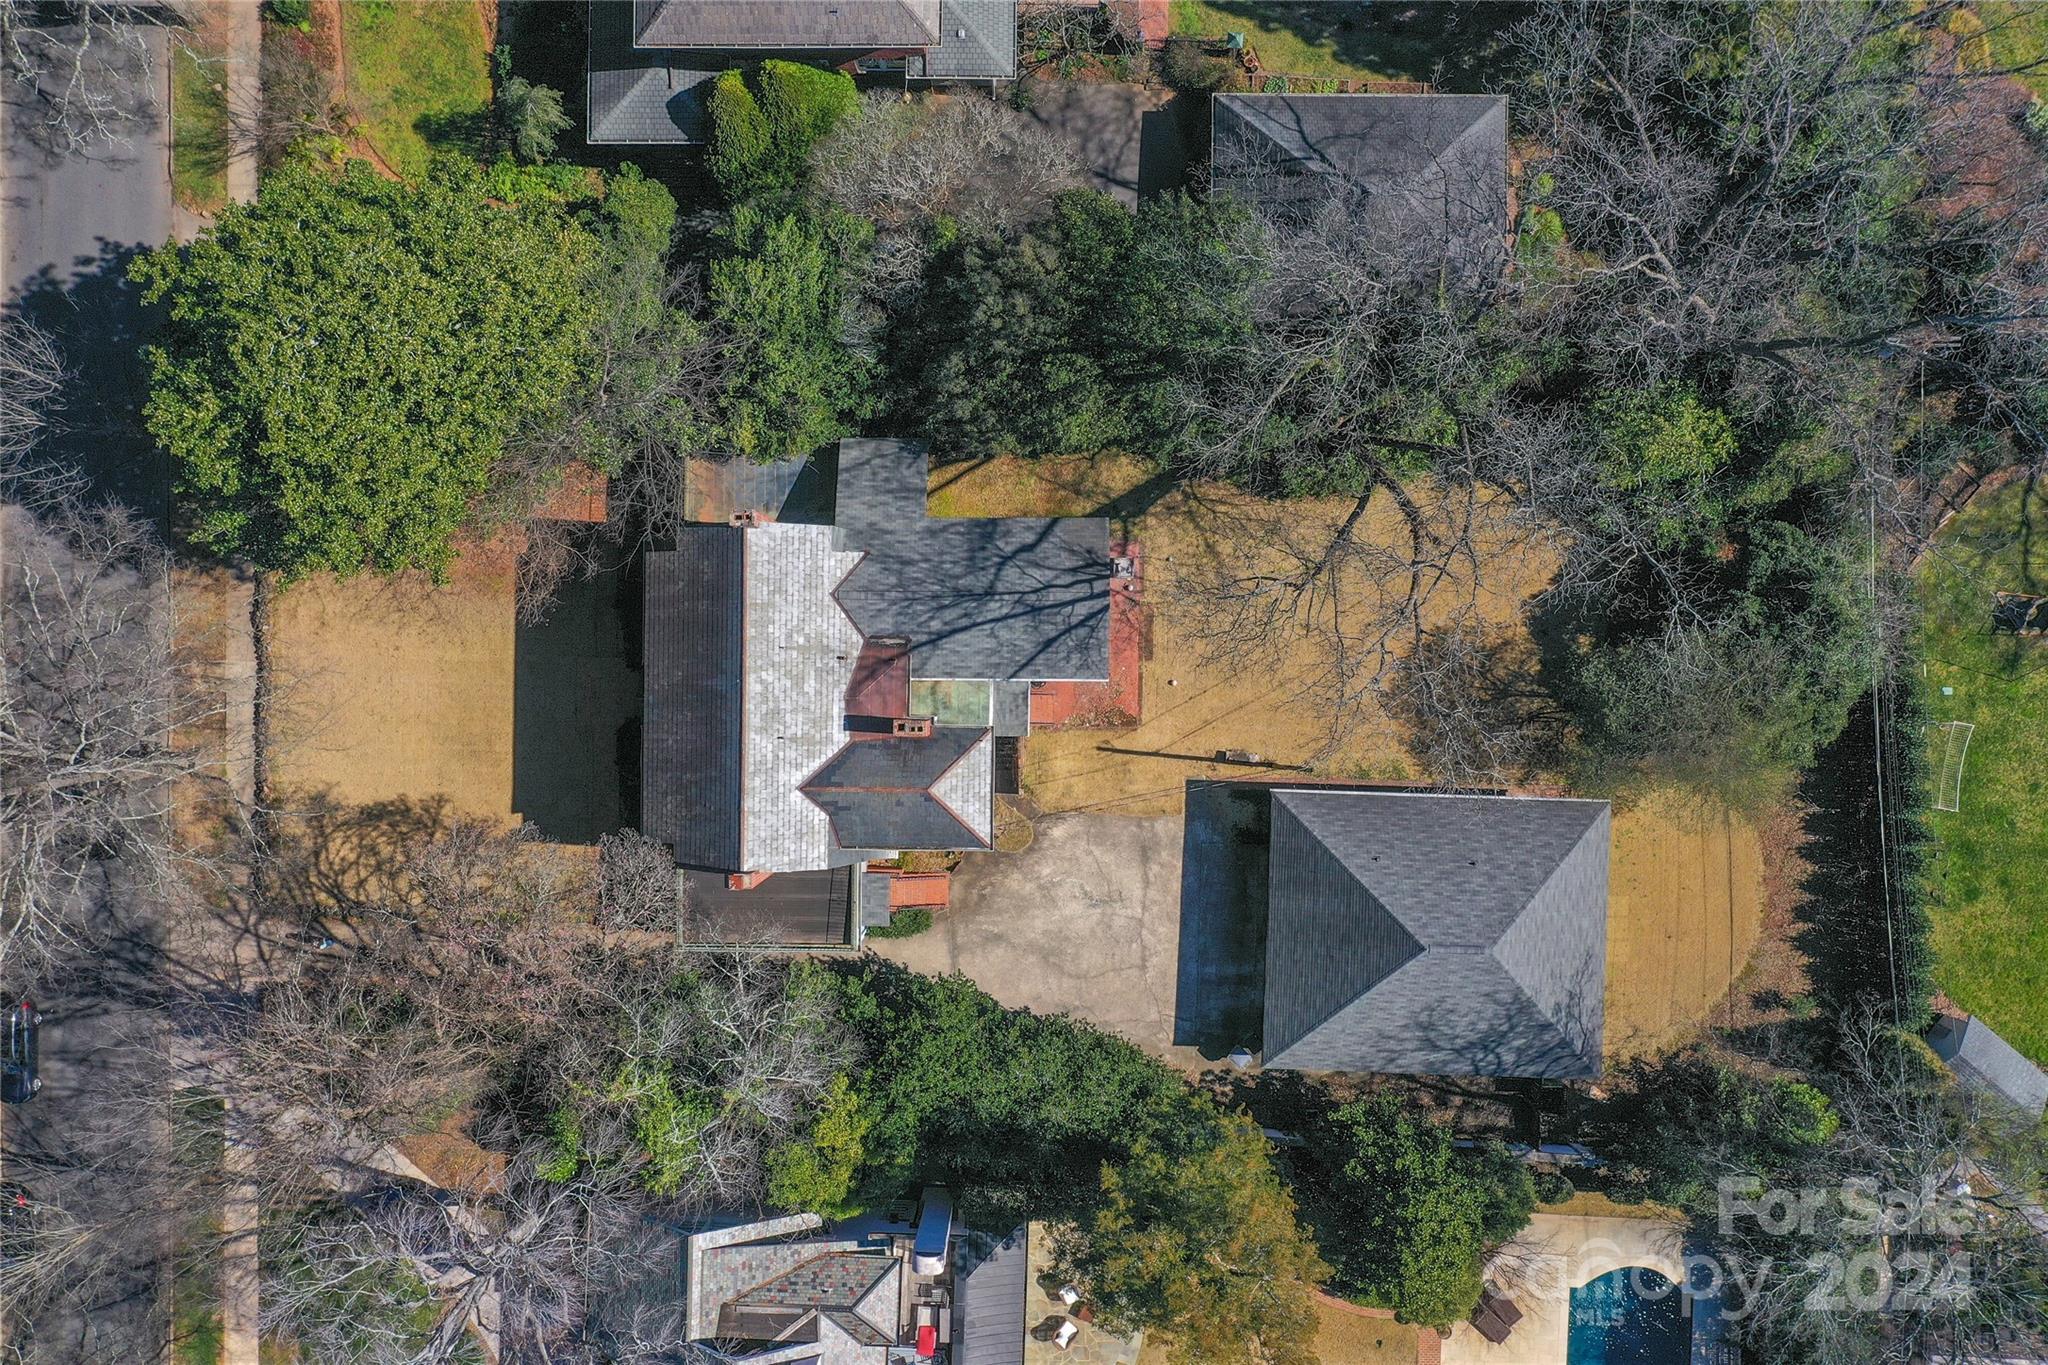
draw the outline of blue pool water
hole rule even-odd
[[[1690,1359],[1690,1328],[1677,1287],[1662,1275],[1645,1267],[1615,1271],[1571,1291],[1567,1365],[1685,1365]]]

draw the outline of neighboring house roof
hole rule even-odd
[[[719,1309],[719,1336],[753,1341],[818,1340],[825,1322],[831,1324],[861,1345],[885,1346],[894,1342],[900,1260],[882,1251],[828,1251],[807,1258],[765,1281],[726,1299]]]
[[[949,849],[989,847],[992,816],[992,746],[988,730],[940,726],[927,738],[853,739],[803,784],[802,792],[828,814],[837,843],[844,848]]]
[[[1925,1038],[1932,1050],[1955,1071],[1960,1080],[1997,1094],[2036,1119],[2048,1110],[2048,1074],[2003,1040],[1995,1031],[1975,1017],[1943,1014],[1929,1030]]]
[[[1018,21],[1016,0],[941,0],[939,11],[939,35],[936,43],[910,62],[909,76],[920,79],[996,80],[1013,78],[1016,74]]]
[[[644,48],[848,48],[869,49],[922,46],[939,41],[940,0],[633,0],[634,42]]]
[[[1029,1280],[1027,1227],[1019,1226],[1002,1239],[971,1232],[959,1239],[955,1269],[953,1335],[957,1359],[968,1365],[1022,1365],[1025,1351]]]
[[[1450,260],[1474,268],[1501,260],[1507,228],[1507,105],[1504,97],[1481,95],[1361,95],[1216,94],[1211,101],[1211,184],[1269,209],[1327,201],[1332,180],[1364,192],[1357,208],[1391,242],[1436,241]]]
[[[1272,792],[1263,1064],[1307,1070],[1572,1078],[1598,1075],[1601,1063],[1610,813],[1606,802],[1288,788]]]
[[[745,530],[706,526],[684,528],[675,550],[646,556],[645,615],[646,708],[643,718],[643,832],[672,846],[680,865],[781,873],[831,866],[834,845],[826,813],[798,789],[842,747],[843,702],[861,646],[861,637],[832,594],[859,556],[833,550],[831,528],[778,523]]]
[[[861,561],[839,590],[839,600],[866,636],[902,637],[910,641],[913,675],[919,678],[1005,680],[1107,679],[1110,564],[1106,518],[935,518],[926,513],[927,455],[924,444],[908,440],[852,439],[839,442],[835,519],[842,548],[864,552]]]
[[[709,131],[707,104],[717,69],[695,69],[674,63],[666,54],[633,47],[633,12],[628,0],[597,0],[591,5],[586,50],[586,140],[593,144],[689,144],[705,141]]]

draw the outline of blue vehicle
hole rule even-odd
[[[42,1019],[32,1000],[24,999],[8,1010],[4,1049],[0,1049],[0,1102],[24,1104],[43,1087],[38,1071],[38,1047],[39,1029]]]

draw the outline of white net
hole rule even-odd
[[[1964,761],[1975,725],[1965,722],[1945,722],[1932,727],[1932,756],[1935,760],[1937,781],[1936,808],[1945,811],[1958,811]]]

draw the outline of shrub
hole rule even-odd
[[[909,937],[928,931],[934,921],[930,908],[920,906],[906,908],[894,914],[888,925],[872,928],[867,931],[867,938],[891,939]]]
[[[1196,41],[1171,40],[1167,45],[1162,68],[1163,79],[1170,88],[1183,93],[1207,93],[1220,89],[1230,78],[1232,67],[1224,60],[1206,55]]]
[[[874,1119],[844,1075],[835,1078],[820,1099],[820,1110],[808,1136],[785,1144],[770,1154],[766,1165],[769,1201],[785,1209],[818,1213],[830,1217],[846,1216],[858,1210],[852,1201],[857,1176],[864,1154],[864,1140]]]
[[[1546,1205],[1562,1204],[1575,1196],[1577,1189],[1567,1174],[1558,1170],[1542,1170],[1534,1175],[1533,1179],[1536,1196],[1540,1203]]]
[[[766,181],[770,141],[768,122],[740,71],[730,70],[722,73],[714,83],[707,107],[711,125],[711,144],[706,163],[715,182],[730,201],[741,202],[756,193]]]
[[[759,105],[766,118],[770,148],[782,177],[794,184],[813,145],[859,109],[859,94],[850,77],[842,72],[775,60],[764,61],[759,71]]]
[[[310,30],[311,0],[265,0],[265,10],[269,18],[275,23],[304,32]]]
[[[564,111],[561,93],[549,87],[535,84],[520,76],[511,76],[500,84],[494,106],[494,113],[503,143],[520,159],[530,163],[544,162],[554,153],[559,135],[571,127],[572,121]]]

